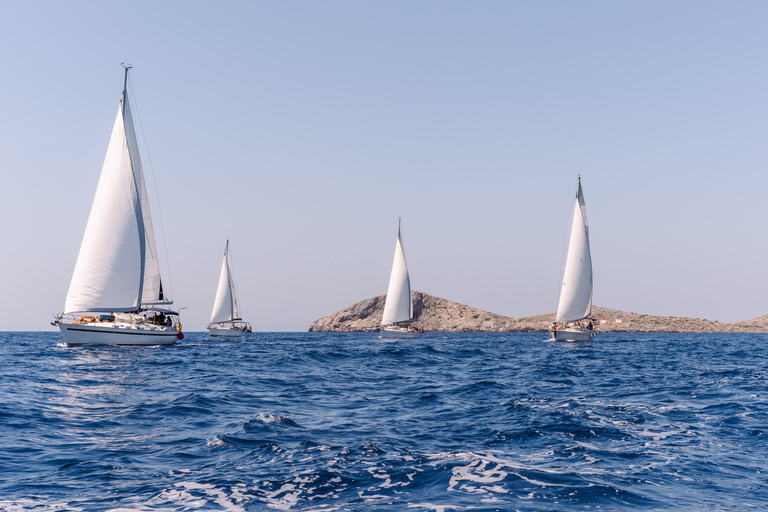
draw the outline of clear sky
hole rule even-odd
[[[664,1],[498,1],[76,2],[5,1],[0,18],[0,124],[2,243],[0,254],[0,330],[50,330],[51,314],[62,310],[118,104],[124,62],[133,64],[131,82],[148,147],[142,150],[151,196],[160,198],[173,296],[187,330],[203,329],[210,317],[225,241],[229,237],[242,312],[257,330],[305,331],[312,320],[386,291],[399,217],[403,218],[404,244],[414,289],[492,312],[515,317],[552,312],[556,309],[559,273],[577,176],[581,173],[589,218],[597,305],[642,313],[735,321],[768,314],[766,258],[768,254],[768,2]]]

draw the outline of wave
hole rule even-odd
[[[761,337],[601,335],[601,342],[573,347],[540,342],[541,334],[462,334],[410,343],[381,343],[372,335],[254,334],[247,343],[209,341],[206,334],[190,333],[190,343],[170,350],[61,349],[59,333],[26,335],[22,345],[0,342],[2,404],[0,410],[0,510],[112,510],[116,511],[263,510],[560,510],[581,509],[618,511],[762,509],[768,500],[768,490],[760,479],[768,470],[763,448],[768,430],[768,378]]]
[[[282,426],[296,428],[304,428],[289,417],[284,415],[278,415],[259,413],[256,416],[244,424],[244,429],[253,429],[265,424],[270,425]]]

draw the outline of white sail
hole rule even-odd
[[[591,312],[593,287],[593,277],[590,251],[588,226],[585,203],[579,178],[571,229],[557,312],[555,321],[558,323],[578,321],[589,316]]]
[[[386,299],[382,320],[382,325],[390,325],[410,321],[413,317],[413,306],[411,298],[411,290],[409,276],[405,259],[400,230],[398,226],[398,233],[394,257]]]
[[[233,320],[242,320],[239,312],[238,305],[237,297],[235,289],[234,280],[231,273],[231,269],[228,268],[229,273],[230,291],[232,298],[232,307],[233,311],[232,314]]]
[[[143,177],[125,87],[123,92],[85,232],[65,303],[65,313],[89,311],[108,311],[113,312],[137,310],[142,301],[143,284],[145,279],[145,256],[147,241],[144,219],[149,217],[148,207],[145,215],[142,209]]]
[[[238,309],[234,283],[228,262],[228,240],[222,266],[210,324],[240,320]]]
[[[127,95],[125,95],[123,113],[126,139],[130,150],[132,166],[137,180],[145,233],[144,281],[142,295],[142,304],[165,302],[161,281],[159,263],[149,202],[135,131],[131,112]]]

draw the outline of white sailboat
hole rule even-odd
[[[209,336],[218,336],[237,337],[250,335],[252,331],[250,324],[243,322],[239,316],[239,312],[234,283],[230,269],[228,259],[228,250],[229,240],[227,240],[217,291],[215,299],[210,323],[207,327],[209,331]]]
[[[556,317],[550,332],[555,341],[588,341],[596,337],[596,332],[588,318],[591,314],[593,287],[593,278],[591,257],[589,243],[589,232],[584,198],[579,177],[567,254],[564,268]]]
[[[423,333],[414,329],[411,325],[413,318],[413,305],[411,295],[410,281],[405,259],[399,222],[395,252],[380,330],[380,338],[414,338],[421,337]]]
[[[164,296],[149,204],[127,92],[127,81],[129,66],[125,66],[123,89],[118,110],[88,221],[67,295],[63,312],[56,315],[53,324],[59,326],[66,344],[162,345],[173,344],[183,337],[178,313],[162,307],[173,303]]]

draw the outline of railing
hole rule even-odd
[[[159,315],[143,313],[130,313],[88,314],[58,313],[53,315],[54,319],[50,325],[58,326],[62,324],[79,324],[83,325],[92,324],[107,324],[110,326],[135,329],[146,328],[153,330],[157,328],[164,330],[179,330],[180,320],[177,315],[164,315],[164,320],[160,319]]]

